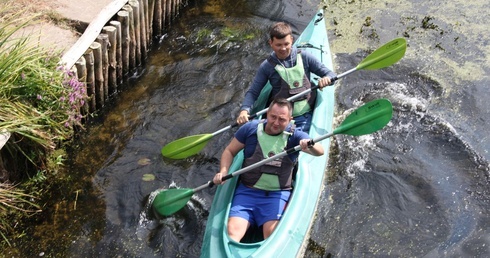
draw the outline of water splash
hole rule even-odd
[[[466,254],[465,246],[472,246],[479,250],[484,250],[485,243],[481,240],[481,227],[488,227],[487,223],[478,218],[488,207],[490,193],[488,189],[490,167],[488,161],[473,149],[461,132],[446,119],[447,110],[441,110],[439,101],[444,92],[437,83],[426,78],[412,79],[405,83],[395,82],[371,83],[362,87],[355,85],[348,85],[359,92],[351,95],[353,101],[348,105],[356,107],[376,98],[388,98],[394,105],[394,115],[388,126],[373,134],[361,137],[341,136],[336,137],[339,153],[336,169],[343,172],[345,177],[349,179],[348,190],[352,187],[350,207],[344,208],[354,214],[363,214],[356,221],[356,228],[344,228],[358,237],[354,237],[358,248],[366,247],[373,253],[397,255],[401,253],[443,255]],[[400,249],[373,245],[363,242],[373,238],[400,246]],[[340,120],[355,108],[348,108],[339,119]],[[354,250],[350,253],[347,248],[343,255],[356,254]],[[331,209],[334,211],[340,207],[334,203]],[[341,221],[329,223],[349,223],[346,217],[347,222]],[[369,204],[367,211],[364,204]]]
[[[200,224],[208,214],[206,201],[198,196],[197,194],[193,195],[184,208],[178,212],[170,216],[162,217],[153,209],[152,205],[155,198],[158,194],[169,189],[179,189],[175,182],[172,182],[168,189],[158,189],[150,193],[145,204],[144,209],[140,212],[139,219],[135,234],[140,241],[144,241],[148,243],[159,242],[163,243],[178,242],[182,243],[175,251],[176,254],[183,254],[189,251],[189,246],[192,246],[195,241],[201,238],[202,234],[197,233],[204,230],[204,224]],[[170,255],[171,251],[167,250],[168,246],[164,247],[164,251]],[[168,241],[168,238],[172,238],[172,241]],[[193,250],[194,253],[199,250]],[[175,246],[170,249],[175,249]]]

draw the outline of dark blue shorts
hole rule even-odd
[[[308,133],[310,129],[312,119],[312,115],[311,111],[304,114],[293,118],[293,119],[295,122],[296,128],[297,130],[301,130],[304,132]]]
[[[235,191],[235,192],[230,211],[230,217],[240,217],[249,221],[253,225],[262,226],[265,222],[273,220],[280,220],[282,216],[291,193],[289,190],[268,192],[247,187],[240,183]]]

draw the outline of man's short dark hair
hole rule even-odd
[[[270,104],[269,107],[269,109],[275,104],[281,107],[287,106],[286,107],[288,108],[290,116],[292,116],[293,107],[291,103],[287,99],[283,98],[274,98]]]
[[[278,39],[282,39],[287,36],[290,35],[292,35],[292,30],[289,24],[288,24],[284,22],[278,22],[274,24],[273,24],[270,30],[270,39],[273,40],[274,38]]]

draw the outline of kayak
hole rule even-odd
[[[311,225],[314,219],[318,201],[323,188],[324,175],[328,160],[330,140],[328,138],[320,141],[325,151],[323,156],[316,157],[301,152],[298,159],[297,172],[292,193],[287,207],[278,225],[270,237],[264,240],[262,236],[262,230],[257,228],[250,228],[240,243],[230,239],[227,233],[227,224],[230,207],[237,181],[237,177],[232,178],[226,183],[218,187],[213,200],[206,225],[201,252],[201,257],[217,258],[226,257],[302,257],[308,242]],[[305,29],[294,43],[301,51],[306,51],[311,53],[324,63],[329,69],[333,70],[332,62],[323,10],[319,10],[309,23]],[[321,91],[317,91],[317,97],[309,133],[312,139],[332,131],[334,108],[334,87],[326,87]],[[271,86],[267,84],[256,103],[263,103],[257,105],[256,109],[265,109],[265,104],[270,92]],[[243,160],[243,152],[239,152],[236,156],[230,168],[229,173],[240,170]],[[316,84],[316,77],[312,74],[312,81]]]

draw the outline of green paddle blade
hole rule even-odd
[[[404,55],[406,50],[406,40],[403,38],[397,38],[385,44],[369,55],[356,67],[358,70],[362,69],[373,70],[382,68],[387,67],[395,63],[401,59]]]
[[[386,99],[378,99],[367,103],[362,106],[358,108],[345,119],[340,126],[335,129],[333,133],[336,134],[345,134],[355,136],[363,135],[372,133],[384,127],[391,119],[393,110],[392,105],[390,101]]]
[[[157,195],[153,201],[152,206],[160,215],[165,216],[169,216],[183,208],[187,203],[190,199],[194,193],[193,189],[167,189],[157,194]]]
[[[162,148],[161,152],[164,157],[175,159],[183,159],[198,153],[201,149],[202,150],[207,143],[213,136],[212,134],[201,134],[199,135],[189,136],[174,141],[168,144]]]

